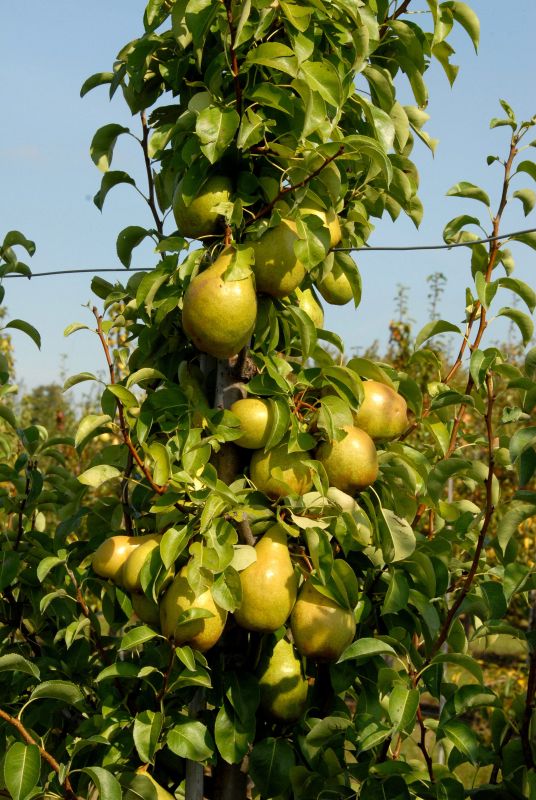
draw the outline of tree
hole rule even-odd
[[[514,175],[536,177],[534,163],[517,157],[535,120],[518,123],[508,104],[494,125],[512,131],[503,164],[503,191],[487,247],[470,229],[480,221],[469,213],[447,223],[444,241],[466,244],[472,260],[465,329],[435,317],[416,337],[414,352],[395,367],[355,356],[343,365],[343,342],[314,323],[295,289],[318,289],[330,274],[346,278],[357,306],[362,290],[350,250],[368,241],[374,216],[408,214],[418,225],[422,212],[412,154],[415,138],[427,143],[425,70],[432,57],[455,79],[448,34],[459,23],[478,44],[478,21],[467,4],[428,2],[431,30],[423,29],[402,3],[150,0],[141,37],[122,48],[111,72],[89,77],[81,93],[102,85],[121,93],[141,124],[139,142],[148,180],[146,196],[153,227],[130,226],[118,234],[117,253],[128,268],[134,247],[151,237],[158,255],[154,269],[114,285],[96,277],[91,285],[105,307],[118,309],[112,321],[92,310],[109,375],[101,393],[101,412],[84,416],[70,445],[93,455],[78,477],[61,474],[53,498],[33,473],[21,480],[28,457],[52,446],[40,428],[30,434],[4,413],[25,452],[6,475],[11,519],[0,578],[4,633],[0,666],[11,682],[9,711],[1,707],[5,787],[12,797],[52,796],[101,798],[247,798],[462,798],[477,780],[482,795],[528,797],[535,787],[533,720],[536,667],[533,631],[514,630],[504,620],[513,598],[526,603],[535,574],[516,558],[516,525],[534,515],[535,428],[526,424],[535,402],[534,350],[520,369],[483,341],[494,296],[512,290],[533,311],[536,299],[532,288],[511,276],[512,256],[497,237]],[[342,490],[331,464],[361,458],[354,422],[372,380],[407,402],[411,420],[394,440],[366,444],[371,478],[353,477],[355,499]],[[515,634],[529,646],[528,682],[510,707],[486,685],[466,635],[478,638],[493,633]],[[136,183],[127,172],[110,168],[117,138],[132,132],[112,123],[96,131],[90,154],[104,174],[95,202],[100,209],[114,185]],[[501,508],[495,437],[518,469],[521,488],[506,509]],[[459,353],[446,372],[429,340],[447,330],[460,335]],[[243,396],[258,401],[250,433],[262,439],[254,453],[243,447],[246,423],[234,403]],[[532,319],[515,307],[499,310],[518,326],[526,345],[532,336]],[[461,181],[449,193],[491,206],[485,190]],[[518,407],[502,409],[496,391],[498,376],[520,395]],[[417,104],[403,107],[396,99],[396,81],[406,75]],[[489,721],[487,742],[469,723],[476,709]],[[529,214],[536,195],[521,186],[514,194]],[[294,287],[270,284],[275,272],[300,276]],[[291,620],[297,652],[286,629],[298,582],[303,585]],[[94,442],[105,431],[117,437],[95,453]],[[192,207],[201,247],[189,240]],[[269,575],[285,574],[285,584],[269,590]],[[68,387],[96,377],[82,372],[66,381]],[[36,522],[40,508],[53,509],[56,518]],[[468,410],[482,422],[477,434],[468,423]],[[533,232],[513,238],[535,248]],[[266,621],[287,602],[282,621]],[[469,368],[462,386],[458,382],[469,352]],[[447,765],[438,758],[438,742],[448,754]],[[321,635],[328,614],[334,631]],[[66,333],[90,327],[76,322]]]

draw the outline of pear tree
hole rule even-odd
[[[427,66],[436,58],[452,83],[456,74],[449,34],[460,25],[478,47],[479,19],[465,2],[428,0],[425,14],[414,15],[411,0],[149,0],[138,37],[120,50],[111,70],[87,78],[81,94],[103,86],[126,101],[134,119],[130,129],[111,122],[94,133],[90,156],[103,174],[94,203],[102,210],[108,192],[121,183],[133,186],[146,200],[148,220],[118,232],[117,255],[127,271],[140,244],[154,244],[154,264],[113,283],[94,277],[92,320],[70,326],[66,334],[91,330],[100,343],[107,372],[97,411],[82,418],[73,442],[56,442],[51,495],[36,465],[38,453],[52,447],[43,431],[22,431],[8,409],[0,412],[22,454],[1,475],[14,488],[1,498],[12,522],[0,573],[4,635],[0,670],[16,683],[16,699],[0,711],[5,796],[162,800],[397,798],[533,797],[536,786],[534,738],[535,630],[510,625],[511,604],[527,607],[536,582],[532,567],[517,557],[516,528],[535,514],[536,429],[529,424],[536,396],[536,352],[514,363],[485,337],[493,315],[509,318],[529,344],[536,293],[513,275],[513,256],[500,238],[505,207],[514,200],[527,216],[535,204],[536,168],[526,149],[535,120],[518,121],[508,103],[492,125],[508,135],[505,156],[488,159],[502,168],[497,209],[484,189],[462,180],[448,193],[466,199],[471,211],[446,223],[445,243],[463,245],[470,262],[464,323],[435,318],[417,334],[413,355],[403,367],[345,354],[342,339],[323,327],[322,303],[361,303],[361,279],[351,251],[368,243],[377,218],[405,214],[418,226],[422,216],[414,146],[435,146],[426,130]],[[510,703],[489,686],[474,652],[475,643],[497,635],[516,637],[527,656],[526,680]],[[115,144],[126,135],[138,141],[144,183],[114,164]],[[70,481],[57,481],[63,448],[74,444],[84,466]],[[483,203],[493,222],[488,243],[483,241],[471,205]],[[456,336],[458,352],[449,364],[434,342],[444,332]],[[405,106],[396,97],[401,82],[407,82],[415,101]],[[66,388],[99,378],[83,371],[67,379]],[[0,250],[7,271],[17,262],[9,243]],[[534,232],[514,234],[514,241],[536,249]],[[114,437],[106,447],[90,449],[104,433]],[[504,305],[511,292],[528,308]],[[111,342],[117,330],[125,331],[119,347]],[[500,501],[505,481],[510,502]]]

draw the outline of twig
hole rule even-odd
[[[231,63],[231,71],[233,78],[235,92],[237,113],[241,118],[243,109],[242,96],[242,90],[239,77],[239,68],[238,61],[235,49],[236,29],[234,25],[232,9],[232,0],[224,0],[224,4],[226,12],[230,36],[230,43],[229,48]]]
[[[18,515],[17,537],[14,546],[14,551],[18,551],[21,543],[24,532],[24,512],[28,501],[31,483],[31,474],[34,468],[34,463],[30,460],[28,463],[26,471],[26,479],[24,495],[20,503]]]
[[[254,546],[256,541],[251,529],[248,518],[245,512],[242,514],[242,518],[237,524],[239,537],[242,543],[252,546]]]
[[[148,150],[149,129],[147,123],[145,111],[141,111],[140,115],[142,128],[142,138],[140,142],[143,151],[148,183],[148,187],[149,195],[146,199],[152,214],[158,233],[162,234],[163,230],[163,223],[158,212],[156,203],[151,163]]]
[[[386,21],[380,28],[379,32],[380,40],[384,38],[389,26],[388,23],[397,19],[407,10],[412,0],[404,0],[401,4],[395,11]]]
[[[417,708],[417,719],[420,730],[420,739],[417,744],[423,755],[427,768],[429,776],[431,782],[434,783],[435,779],[432,759],[427,749],[426,742],[426,728],[424,723],[424,719],[420,705]]]

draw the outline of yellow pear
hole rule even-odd
[[[260,450],[254,451],[250,464],[250,476],[257,489],[274,499],[278,499],[289,494],[295,494],[302,495],[311,489],[312,483],[312,473],[310,468],[303,463],[305,459],[311,458],[311,454],[307,452],[289,452],[286,444],[282,444],[266,452]]]
[[[274,631],[283,625],[289,615],[296,600],[297,588],[297,580],[288,549],[286,532],[280,525],[276,524],[269,528],[255,546],[257,560],[241,572],[242,599],[240,607],[233,613],[240,626],[252,631],[267,632]]]
[[[211,266],[193,278],[186,291],[183,300],[182,324],[185,332],[200,351],[221,359],[227,359],[237,354],[249,341],[256,321],[257,303],[253,279],[251,275],[239,280],[224,281],[222,275],[230,265],[233,255],[232,250],[225,250]]]
[[[231,412],[239,418],[240,422],[240,427],[243,433],[240,438],[235,440],[235,443],[244,448],[249,449],[257,449],[264,448],[269,436],[272,416],[269,402],[260,398],[248,397],[235,401],[230,408]]]
[[[144,564],[146,558],[154,549],[158,548],[162,537],[161,535],[155,535],[141,544],[132,551],[124,563],[120,577],[121,585],[129,592],[139,591],[142,589],[141,580],[141,570]]]
[[[254,269],[257,290],[275,297],[284,297],[291,293],[304,279],[306,272],[305,266],[299,261],[294,252],[294,243],[298,241],[296,225],[292,220],[284,219],[277,226],[266,231],[259,240],[251,243],[254,251]]]
[[[369,380],[364,382],[364,400],[354,416],[355,425],[367,432],[374,439],[392,439],[401,435],[406,429],[408,425],[407,412],[407,405],[405,399],[391,387],[377,381]]]
[[[260,703],[262,708],[274,718],[288,722],[296,720],[300,717],[305,708],[308,690],[308,684],[304,674],[303,667],[294,647],[285,637],[270,647],[268,653],[262,658],[257,671],[260,690]]]
[[[308,288],[303,290],[298,287],[295,291],[298,299],[298,306],[309,316],[316,328],[323,328],[324,322],[324,313],[322,308],[312,290]]]
[[[348,609],[344,609],[331,599],[323,595],[315,588],[310,580],[306,580],[300,591],[299,595],[291,615],[290,621],[292,633],[296,647],[302,655],[316,659],[333,661],[338,659],[341,654],[352,641],[355,634],[356,626],[353,613]]]
[[[318,217],[322,220],[324,227],[328,228],[330,235],[330,248],[336,247],[340,243],[342,236],[341,228],[338,217],[333,208],[326,210],[322,209],[321,206],[311,201],[306,201],[300,208],[300,214],[303,216],[310,215],[314,215]]]
[[[182,183],[179,183],[174,193],[172,207],[178,230],[182,236],[193,239],[197,239],[219,233],[222,228],[222,212],[215,210],[220,204],[229,202],[232,188],[231,180],[224,176],[213,176],[204,183],[199,193],[187,206],[182,196]]]
[[[315,454],[316,459],[322,463],[325,469],[331,485],[346,493],[352,494],[365,488],[376,480],[378,473],[378,459],[374,442],[366,432],[354,426],[344,426],[347,435],[341,440],[322,442],[318,447]]]
[[[186,577],[186,568],[185,566],[175,578],[164,595],[160,605],[160,619],[162,634],[168,638],[173,638],[176,645],[186,644],[204,653],[218,641],[223,632],[227,616],[227,612],[216,604],[209,588],[196,596]],[[178,625],[179,616],[193,607],[208,610],[213,616],[206,618],[194,619],[184,624]]]
[[[99,576],[110,579],[115,582],[119,583],[123,566],[130,554],[140,545],[154,537],[154,533],[142,536],[136,536],[116,535],[108,538],[97,548],[92,557],[92,568]]]
[[[159,627],[160,618],[160,614],[158,605],[144,594],[142,593],[136,592],[131,595],[131,600],[134,612],[141,621],[154,627]]]
[[[318,289],[323,298],[329,303],[335,305],[346,305],[353,297],[353,293],[351,284],[348,278],[339,265],[335,263],[332,269],[318,284]]]

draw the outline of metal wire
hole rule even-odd
[[[333,251],[346,252],[369,252],[392,251],[415,251],[438,250],[449,250],[459,247],[470,247],[476,244],[484,244],[500,240],[507,239],[529,233],[536,233],[536,228],[532,228],[500,235],[493,236],[471,241],[446,244],[431,245],[389,246],[367,246],[346,248],[342,247],[334,247]],[[8,274],[3,278],[26,278],[30,280],[33,278],[82,273],[100,274],[114,272],[145,272],[151,268],[135,268],[115,267],[117,268],[87,269],[70,269],[33,273],[29,276],[20,274]]]

